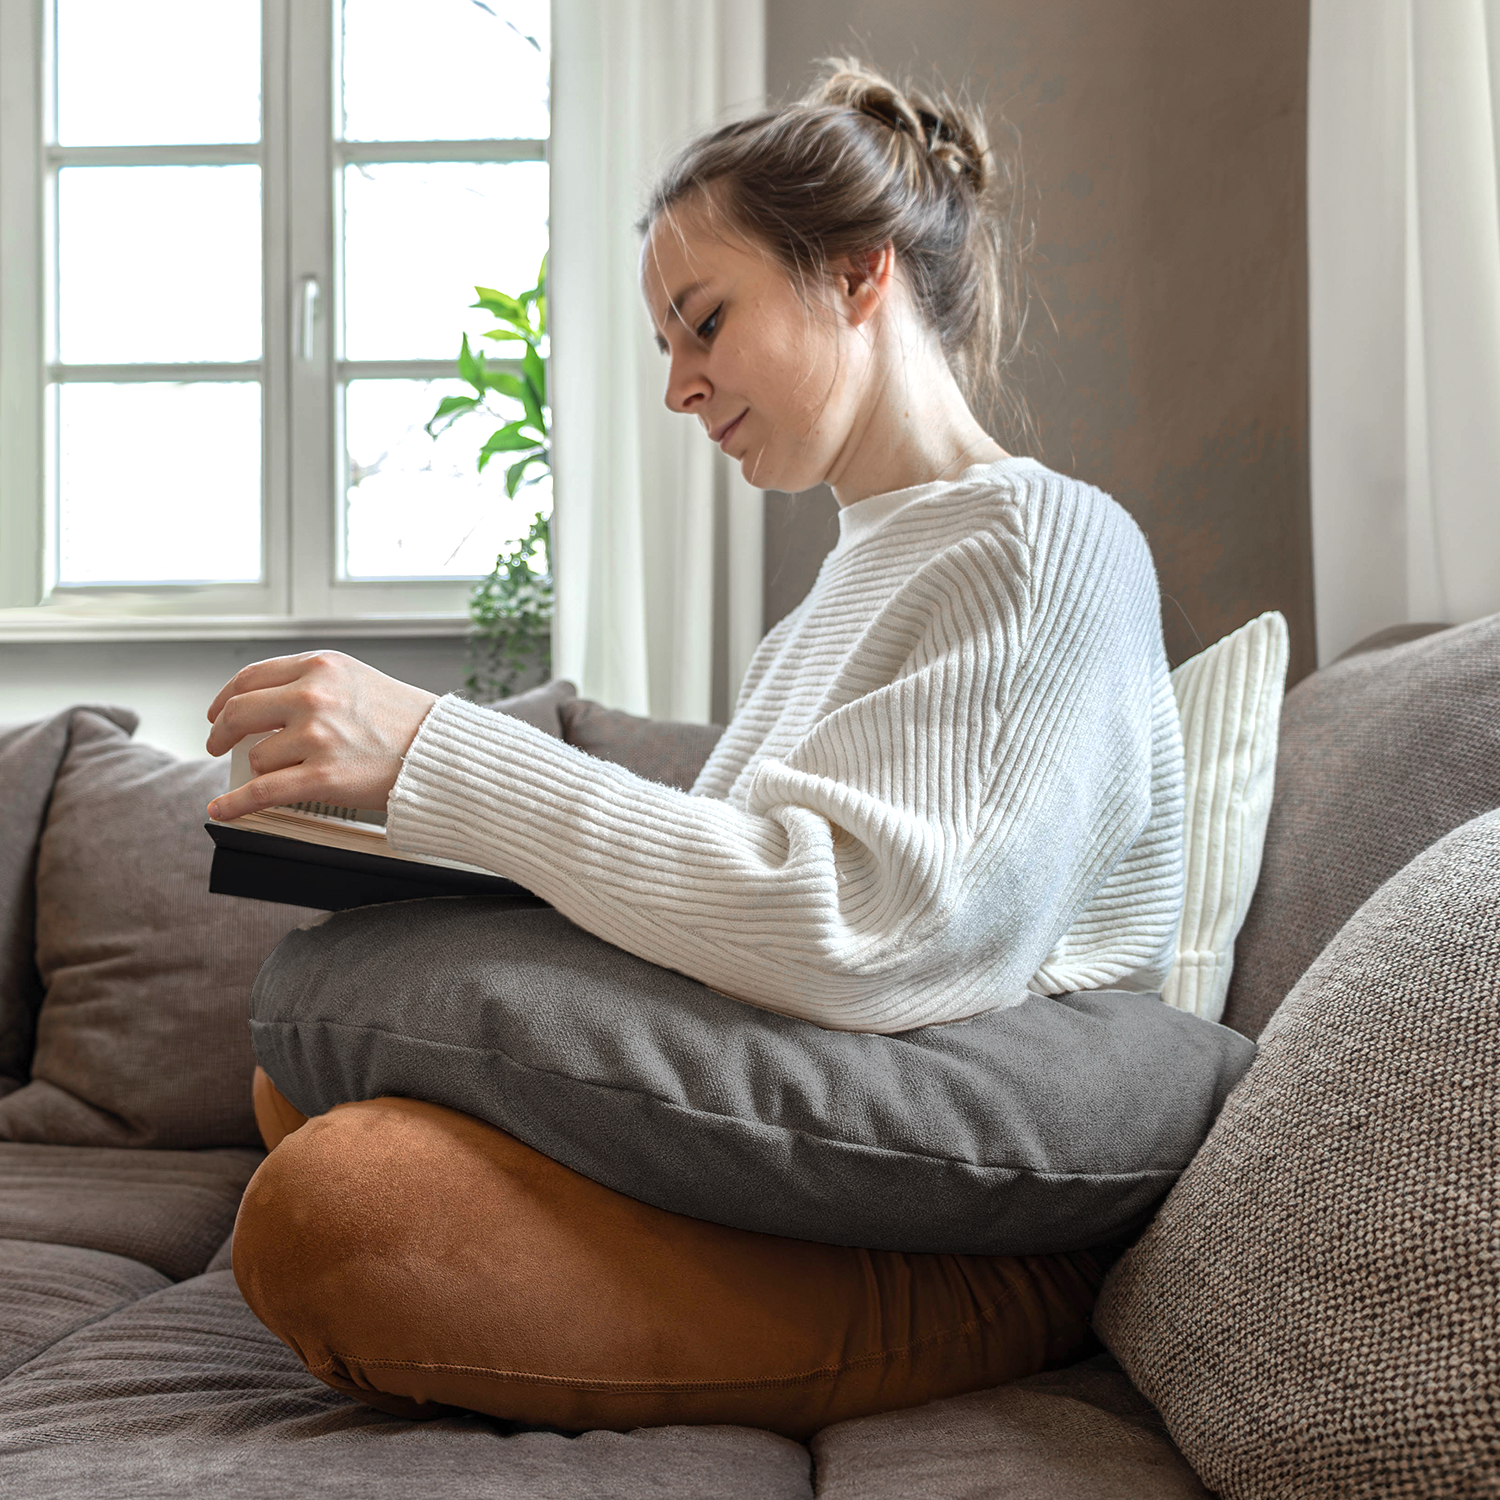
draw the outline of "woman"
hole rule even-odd
[[[834,1029],[890,1034],[965,1019],[1045,993],[1159,987],[1168,966],[1181,898],[1182,755],[1148,547],[1125,512],[1098,491],[1003,451],[973,417],[963,387],[998,365],[1009,247],[992,203],[994,166],[979,116],[841,63],[806,100],[694,141],[663,177],[642,224],[641,291],[667,367],[667,405],[699,421],[755,486],[794,492],[827,481],[840,503],[840,538],[806,601],[771,632],[751,663],[733,719],[689,797],[585,757],[515,720],[410,687],[330,652],[261,662],[238,673],[210,706],[212,754],[257,731],[280,730],[251,753],[257,780],[212,804],[215,818],[309,798],[387,810],[394,847],[482,864],[523,883],[592,934],[749,1004]],[[1103,1257],[904,1255],[782,1239],[669,1214],[608,1191],[439,1102],[386,1099],[345,1104],[307,1125],[262,1074],[257,1104],[272,1153],[247,1195],[236,1230],[235,1271],[253,1308],[322,1378],[383,1408],[417,1416],[445,1402],[522,1420],[578,1427],[735,1420],[803,1437],[830,1421],[999,1383],[1076,1353],[1103,1269]],[[504,1210],[476,1229],[474,1204],[503,1200]]]

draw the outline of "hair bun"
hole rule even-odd
[[[993,181],[993,164],[983,115],[943,93],[934,96],[910,87],[903,88],[857,60],[849,58],[825,59],[825,75],[801,103],[807,105],[851,108],[878,121],[886,127],[919,143],[929,158],[954,176],[965,179],[976,193],[984,193]]]

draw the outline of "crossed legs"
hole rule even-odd
[[[420,1418],[453,1405],[524,1423],[578,1429],[737,1422],[803,1439],[832,1422],[1000,1384],[1079,1357],[1090,1343],[1089,1316],[1105,1266],[1092,1254],[1004,1257],[874,1251],[794,1240],[716,1225],[639,1203],[575,1173],[493,1127],[440,1105],[392,1097],[346,1104],[306,1121],[257,1069],[255,1111],[270,1153],[246,1190],[234,1231],[233,1272],[249,1305],[322,1381],[385,1411]]]

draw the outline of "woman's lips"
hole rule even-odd
[[[741,414],[716,433],[711,435],[722,450],[726,441],[735,432],[745,416],[748,412],[748,407]]]

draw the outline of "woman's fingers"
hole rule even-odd
[[[305,768],[301,764],[259,775],[242,787],[219,796],[208,806],[208,815],[216,821],[226,821],[271,807],[286,806],[300,801],[321,800]]]
[[[206,743],[208,754],[215,756],[223,754],[248,735],[283,729],[305,716],[297,683],[237,693],[227,700],[214,723]]]
[[[207,711],[208,721],[216,723],[229,699],[246,692],[279,686],[293,682],[305,673],[307,660],[321,653],[313,652],[262,660],[242,668],[218,693]]]

